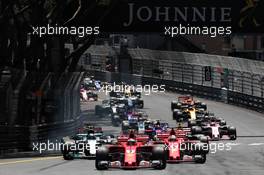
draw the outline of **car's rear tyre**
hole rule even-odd
[[[213,138],[212,129],[213,128],[209,128],[203,133],[206,135],[210,137],[211,138]]]
[[[176,101],[172,101],[171,104],[171,109],[172,111],[176,108],[177,104],[177,102]]]
[[[95,162],[95,166],[97,170],[107,170],[108,168],[108,166],[104,166],[100,165],[100,163],[101,161],[96,159]]]
[[[165,159],[161,159],[163,160],[159,160],[161,161],[161,165],[154,167],[154,169],[161,170],[166,169],[167,164],[167,160]]]
[[[206,161],[206,154],[202,154],[201,157],[197,158],[195,158],[195,163],[202,164],[204,164]]]
[[[236,140],[237,137],[236,128],[232,126],[231,125],[228,129],[228,133],[230,138],[230,140]]]
[[[198,134],[202,134],[202,128],[199,126],[193,126],[192,125],[191,130],[192,135]]]
[[[206,111],[207,109],[207,105],[205,103],[201,103],[201,108],[205,109],[203,110]]]
[[[145,102],[141,101],[139,107],[139,108],[143,109],[144,107],[144,103]]]
[[[230,135],[230,140],[236,140],[236,136],[232,135],[231,137]]]
[[[63,159],[66,160],[73,160],[74,159],[73,156],[68,153],[63,153]]]
[[[203,136],[202,136],[198,139],[203,143],[209,143],[208,138],[209,137]]]
[[[173,120],[174,120],[178,121],[181,116],[182,118],[182,112],[181,111],[177,109],[173,109]]]
[[[120,121],[121,123],[120,116],[119,115],[116,115],[112,116],[112,122],[113,126],[118,127],[120,126]]]

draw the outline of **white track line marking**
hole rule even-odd
[[[247,145],[251,146],[257,146],[264,145],[264,143],[252,143]]]
[[[243,143],[226,143],[232,146],[234,146],[241,145]]]

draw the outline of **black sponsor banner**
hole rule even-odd
[[[231,26],[233,33],[239,32],[248,33],[258,33],[264,31],[264,0],[189,0],[100,0],[102,1],[109,2],[103,5],[99,5],[97,9],[87,18],[86,23],[94,25],[99,24],[101,31],[116,32],[159,32],[163,31],[165,26],[179,26],[180,24],[186,26],[213,27],[226,27]]]

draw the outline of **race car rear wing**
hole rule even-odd
[[[138,142],[147,142],[149,138],[149,137],[148,135],[138,134],[136,134],[133,130],[127,135],[122,135],[117,138],[117,139],[119,143],[123,142],[127,142],[129,138],[130,139],[131,138],[136,140]]]
[[[182,129],[177,128],[173,129],[175,128],[171,128],[171,130],[164,133],[161,133],[157,134],[157,137],[162,140],[167,139],[169,136],[174,135],[177,137],[175,138],[187,138],[187,136],[190,132],[191,134],[191,129],[189,128],[180,128]]]

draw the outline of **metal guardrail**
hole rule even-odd
[[[6,152],[10,150],[25,151],[28,147],[29,141],[29,137],[26,137],[30,134],[29,133],[28,127],[22,126],[0,126],[0,136],[1,134],[0,143],[0,154]]]
[[[78,130],[82,125],[82,124],[85,119],[82,115],[73,120],[65,122],[60,122],[56,123],[39,125],[31,126],[0,126],[0,136],[1,134],[0,143],[0,155],[11,151],[33,151],[33,142],[36,146],[37,143],[47,143],[47,141],[55,143],[59,143],[61,138],[68,135],[72,135],[76,134]]]
[[[158,78],[166,80],[171,80],[185,83],[189,83],[209,87],[216,88],[220,88],[224,87],[232,91],[253,96],[264,98],[264,74],[255,74],[253,73],[234,70],[225,69],[220,67],[211,67],[212,72],[212,76],[211,81],[205,81],[204,70],[205,66],[188,64],[189,63],[178,63],[173,61],[167,60],[160,60],[162,61],[154,60],[143,60],[133,59],[133,74],[139,74],[145,76],[149,76],[154,78]],[[160,73],[155,73],[159,71]]]
[[[264,97],[264,62],[250,60],[239,58],[221,56],[202,54],[178,52],[160,51],[155,51],[144,49],[130,49],[129,52],[131,56],[133,71],[134,74],[139,74],[145,77],[154,78],[156,83],[158,80],[167,85],[167,88],[179,92],[192,94],[207,97],[213,97],[217,99],[222,98],[225,102],[245,107],[259,111],[264,111],[264,107],[263,103]],[[211,66],[211,81],[205,81],[205,66]]]
[[[200,53],[193,53],[169,51],[152,50],[137,48],[127,48],[127,56],[130,60],[132,69],[130,70],[133,74],[138,76],[155,79],[155,81],[170,82],[167,87],[169,89],[176,90],[179,92],[183,92],[211,97],[216,96],[215,94],[222,94],[222,99],[225,95],[224,101],[230,103],[239,105],[260,111],[264,111],[263,107],[264,91],[264,62],[234,57],[216,55],[212,55]],[[121,80],[120,77],[127,77],[122,80],[131,82],[134,78],[129,75],[119,75],[107,73],[107,79],[103,74],[98,72],[104,72],[104,70],[90,66],[89,69],[97,70],[97,71],[98,79],[111,80]],[[94,46],[89,49],[92,56],[100,55],[104,49]],[[211,81],[205,81],[205,66],[210,66],[212,72]]]
[[[254,110],[258,111],[259,112],[264,112],[264,99],[262,98],[256,97],[249,95],[236,92],[229,91],[228,94],[228,102],[229,104],[233,104],[248,108]]]
[[[219,87],[215,87],[212,85],[216,82],[210,82],[210,84],[200,83],[202,84],[196,84],[192,82],[196,79],[189,74],[188,82],[186,76],[182,76],[182,74],[178,75],[179,78],[185,77],[185,81],[178,81],[165,79],[156,75],[149,76],[143,75],[138,75],[124,74],[116,73],[101,71],[93,70],[89,70],[89,74],[94,76],[97,79],[104,81],[109,81],[109,76],[111,81],[120,82],[126,82],[130,84],[133,82],[138,82],[135,84],[148,85],[165,85],[166,89],[167,90],[179,93],[195,95],[195,96],[208,98],[221,101],[232,104],[255,110],[259,112],[264,112],[264,98],[241,93],[242,92],[237,92]]]

